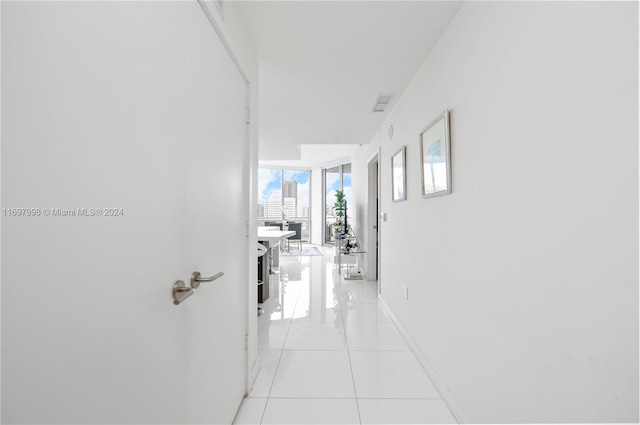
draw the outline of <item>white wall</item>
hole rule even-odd
[[[2,207],[124,207],[123,217],[2,217],[2,423],[230,423],[244,393],[247,280],[246,224],[250,219],[247,169],[258,160],[255,150],[246,140],[246,86],[197,2],[3,2],[2,7]],[[196,268],[207,276],[223,269],[225,276],[215,283],[203,284],[195,295],[176,308],[171,301],[171,286],[176,279],[186,280]],[[250,75],[258,73],[255,59],[240,39],[235,46]],[[235,25],[228,17],[225,26]]]
[[[366,207],[366,160],[381,145],[382,210],[389,215],[381,230],[382,296],[442,380],[447,397],[460,403],[453,407],[471,422],[638,422],[638,3],[580,2],[468,2],[462,8],[370,146],[363,147],[354,159],[358,208]],[[450,109],[452,143],[453,193],[449,196],[421,199],[418,132],[445,108]],[[407,144],[408,200],[402,203],[390,202],[390,155]],[[409,301],[401,298],[403,284],[409,286]],[[388,141],[387,127],[394,124],[394,140]]]

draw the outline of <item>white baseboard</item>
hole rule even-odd
[[[469,417],[459,402],[457,401],[440,376],[433,367],[427,358],[401,324],[395,315],[379,293],[378,298],[380,304],[396,326],[407,343],[436,389],[456,420],[460,424],[468,424],[472,423]]]

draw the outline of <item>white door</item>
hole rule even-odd
[[[147,423],[230,422],[244,392],[246,296],[243,184],[246,86],[196,2],[2,2],[2,423]],[[216,282],[202,284],[195,294],[178,307],[172,304],[171,288],[176,279],[186,280],[196,269],[206,276],[222,271],[226,274]],[[9,208],[32,208],[33,217]],[[90,216],[77,215],[84,207]]]

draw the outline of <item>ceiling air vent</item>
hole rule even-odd
[[[372,112],[384,112],[386,107],[390,104],[391,100],[394,95],[392,94],[380,94],[377,99],[372,110]]]

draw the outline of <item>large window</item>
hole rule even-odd
[[[263,225],[268,222],[278,222],[284,219],[290,222],[302,222],[302,241],[309,241],[310,229],[310,170],[275,169],[259,168],[258,181],[258,215],[259,224]]]
[[[335,194],[337,190],[343,190],[347,204],[347,222],[351,223],[353,210],[352,195],[351,170],[351,164],[346,164],[335,167],[324,169],[325,208],[324,227],[324,239],[325,243],[335,243],[332,228],[337,219],[333,207],[336,201]]]

